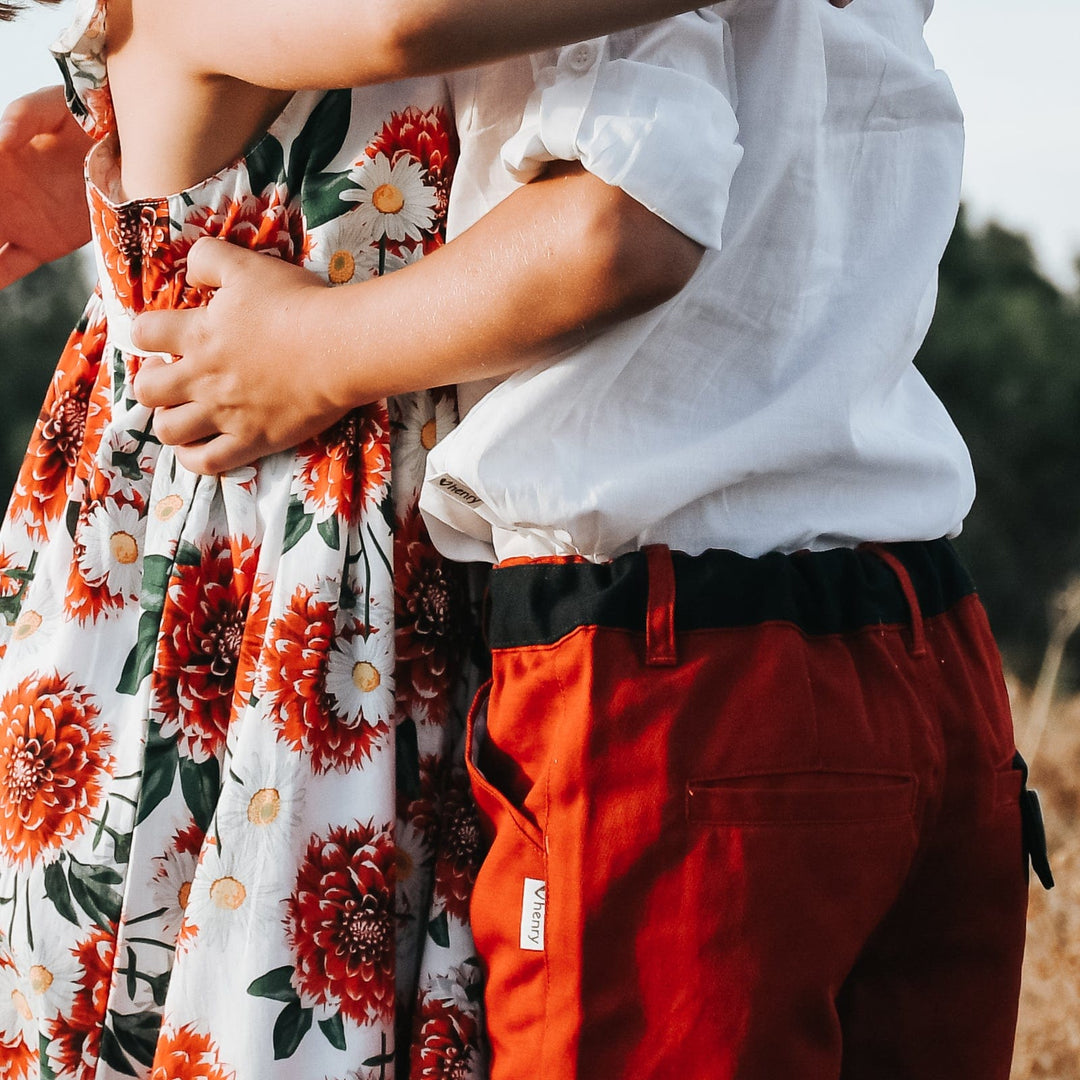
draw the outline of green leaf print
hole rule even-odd
[[[44,882],[46,895],[60,915],[76,926],[80,926],[81,922],[75,910],[65,874],[59,862],[55,862],[46,866],[44,873]]]
[[[273,135],[265,134],[245,159],[252,191],[260,194],[267,186],[281,182],[284,177],[284,152],[281,144]]]
[[[202,554],[198,548],[187,540],[181,540],[178,546],[175,558],[176,565],[185,566],[199,566],[202,561]]]
[[[274,1027],[273,1036],[274,1054],[275,1060],[282,1060],[293,1055],[312,1024],[313,1010],[309,1008],[303,1008],[298,1001],[288,1003],[278,1017]]]
[[[327,546],[336,551],[340,549],[340,529],[337,515],[334,515],[329,518],[321,522],[317,526],[317,530]]]
[[[291,981],[294,970],[294,966],[284,966],[275,969],[254,980],[246,990],[249,995],[288,1003],[293,1002],[299,1003],[299,997]]]
[[[218,761],[212,757],[200,763],[186,757],[181,757],[179,763],[180,781],[185,802],[199,828],[205,833],[209,830],[217,804],[220,790],[220,767]]]
[[[122,876],[108,866],[87,866],[70,857],[68,878],[71,894],[78,906],[101,928],[110,930],[119,919],[122,905],[122,894],[112,886],[122,883]]]
[[[438,916],[429,922],[428,927],[428,933],[434,943],[443,948],[449,948],[450,942],[448,916],[445,910]]]
[[[39,1034],[39,1068],[40,1080],[56,1080],[56,1075],[49,1063],[48,1054],[48,1050],[51,1040],[48,1035],[43,1032]]]
[[[347,1048],[344,1027],[340,1012],[330,1018],[318,1021],[318,1026],[332,1046],[344,1052]]]
[[[143,771],[135,824],[141,824],[171,792],[179,762],[176,737],[166,738],[161,735],[159,726],[150,721],[148,729]]]
[[[13,625],[18,619],[22,605],[22,598],[18,595],[0,597],[0,617],[2,617],[7,625]]]
[[[282,554],[291,550],[310,529],[314,519],[314,515],[305,512],[302,501],[294,495],[290,501],[287,510]]]
[[[124,1053],[116,1037],[106,1025],[101,1032],[100,1055],[104,1062],[120,1073],[129,1076],[138,1076],[137,1072]]]
[[[323,173],[309,177],[305,180],[302,191],[302,208],[306,224],[309,230],[325,224],[354,208],[356,203],[341,200],[341,193],[356,186],[349,176],[349,172]]]
[[[162,1020],[161,1014],[155,1011],[148,1011],[124,1015],[110,1010],[111,1026],[120,1045],[134,1060],[148,1066],[152,1064]]]
[[[117,689],[119,694],[135,695],[141,682],[151,673],[156,652],[158,627],[160,623],[160,610],[156,611],[144,611],[139,621],[137,642],[127,657]],[[154,557],[148,555],[147,560]]]
[[[309,177],[324,171],[341,149],[350,126],[352,93],[348,88],[328,91],[311,112],[302,129],[292,143],[288,168],[288,186],[291,191],[300,191]]]
[[[168,556],[157,554],[149,554],[144,557],[141,584],[140,604],[144,611],[151,611],[160,613],[163,609],[173,562]],[[180,562],[181,552],[177,551],[176,561]]]

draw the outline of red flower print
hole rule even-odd
[[[394,844],[389,834],[358,823],[352,828],[334,827],[327,836],[312,835],[292,893],[287,902],[286,929],[297,960],[294,983],[304,1003],[339,1007],[342,1015],[358,1023],[390,1018],[393,1010],[395,986]]]
[[[177,562],[168,588],[153,679],[153,707],[160,716],[162,734],[168,737],[177,734],[180,754],[201,762],[218,755],[225,743],[258,550],[251,541],[243,540],[231,546],[228,541],[216,538],[200,552],[197,564]]]
[[[128,202],[115,207],[105,199],[94,185],[89,190],[91,219],[110,283],[119,301],[134,312],[145,310],[161,294],[171,295],[170,283],[175,267],[175,256],[171,245],[168,201],[162,200]]]
[[[142,563],[141,557],[145,528],[145,517],[138,504],[120,497],[90,496],[81,505],[76,524],[72,561],[68,575],[65,605],[68,616],[81,622],[96,621],[99,617],[138,601]],[[90,488],[108,491],[108,479],[96,468],[88,479]]]
[[[116,129],[111,90],[106,86],[94,88],[86,88],[81,91],[81,96],[87,112],[87,131],[96,142]]]
[[[69,490],[83,446],[95,381],[100,369],[104,336],[104,324],[99,322],[82,330],[76,329],[67,343],[50,386],[35,430],[19,473],[11,503],[11,515],[22,524],[33,539],[45,540],[48,526],[62,515],[68,500]]]
[[[417,1080],[468,1080],[479,1057],[479,1025],[475,1016],[455,1002],[426,991],[421,994],[419,1011],[415,1023],[419,1031],[412,1045],[412,1060],[409,1075]]]
[[[438,233],[444,228],[450,187],[457,155],[457,139],[445,109],[441,105],[425,111],[413,106],[392,115],[366,149],[367,155],[372,158],[382,152],[389,160],[391,165],[396,164],[401,154],[407,154],[426,169],[429,183],[437,192],[436,219],[431,231]]]
[[[177,1030],[163,1032],[158,1041],[149,1080],[232,1080],[235,1072],[221,1061],[218,1048],[209,1036],[200,1032],[192,1025],[185,1025]]]
[[[106,931],[95,927],[88,937],[73,950],[82,970],[70,1016],[57,1016],[49,1025],[50,1046],[49,1051],[54,1071],[65,1080],[93,1080],[98,1070],[102,1026],[105,1018],[110,980],[115,953],[115,930]]]
[[[91,218],[105,258],[106,270],[117,297],[123,305],[136,313],[148,309],[194,307],[207,301],[210,293],[187,285],[186,262],[190,247],[202,236],[217,237],[250,249],[266,252],[299,264],[307,253],[309,242],[298,197],[293,197],[284,186],[270,185],[263,193],[222,200],[213,206],[190,205],[177,233],[170,220],[167,200],[133,202],[114,207],[101,197],[95,188],[91,188]]]
[[[27,676],[0,700],[0,849],[15,863],[30,863],[43,853],[55,851],[83,832],[102,797],[104,776],[111,768],[108,731],[98,723],[99,709],[89,694],[55,675]]]
[[[468,921],[469,901],[483,854],[480,824],[465,768],[455,767],[450,770],[443,797],[440,836],[435,868],[435,896],[449,914],[464,922]]]
[[[355,523],[363,512],[368,512],[379,504],[386,495],[391,472],[389,441],[389,416],[384,403],[375,403],[350,413],[325,432],[301,445],[297,451],[299,470],[297,476],[298,492],[307,510],[323,518],[336,514]]]
[[[461,568],[443,558],[433,546],[418,511],[413,509],[399,525],[395,538],[395,592],[398,701],[409,716],[430,723],[440,723],[445,719],[448,693],[456,666],[463,656],[466,640],[464,617],[468,609]]]
[[[373,722],[362,714],[352,722],[337,712],[326,685],[327,671],[335,638],[346,645],[361,629],[355,623],[336,631],[334,607],[326,596],[300,585],[291,599],[288,607],[272,624],[267,646],[273,660],[266,665],[265,692],[273,698],[273,715],[281,738],[296,750],[310,755],[313,771],[320,772],[356,766],[369,756],[374,742],[388,732],[388,723],[383,720]]]
[[[37,1067],[39,1054],[37,1048],[31,1049],[23,1039],[19,1039],[15,1044],[0,1041],[0,1067],[5,1080],[29,1080],[32,1074],[36,1076],[38,1072]]]

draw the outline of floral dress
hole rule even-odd
[[[87,4],[56,47],[76,115],[97,138],[86,173],[101,283],[60,358],[0,536],[0,1078],[51,1080],[196,1077],[206,1080],[466,1078],[481,1075],[479,973],[466,921],[479,832],[456,744],[467,676],[467,589],[432,547],[415,506],[427,451],[454,423],[454,399],[444,392],[412,394],[356,410],[317,439],[218,478],[189,474],[154,437],[151,413],[134,400],[131,387],[141,359],[130,344],[130,318],[144,309],[187,307],[206,301],[185,279],[186,253],[197,238],[211,235],[306,266],[336,284],[405,266],[440,245],[456,148],[442,80],[422,79],[367,90],[296,94],[266,135],[241,159],[186,191],[158,199],[116,201],[117,158],[103,58],[104,8]]]

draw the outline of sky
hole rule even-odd
[[[1080,66],[1075,58],[1080,35],[1080,0],[939,0],[927,26],[927,37],[939,67],[949,74],[965,113],[968,136],[963,197],[975,224],[991,218],[1030,235],[1044,272],[1069,291],[1077,286],[1075,260],[1080,254]],[[25,13],[14,24],[0,24],[0,103],[56,80],[55,67],[46,47],[70,16],[70,1],[58,10],[39,8]],[[854,0],[885,3],[889,0]]]

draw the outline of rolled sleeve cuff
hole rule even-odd
[[[603,41],[576,44],[560,51],[557,64],[538,73],[537,88],[527,104],[520,129],[503,145],[502,163],[518,180],[529,181],[551,160],[579,160],[592,175],[622,190],[693,240],[719,250],[731,181],[742,155],[734,110],[724,92],[703,77],[634,59],[603,59]]]

